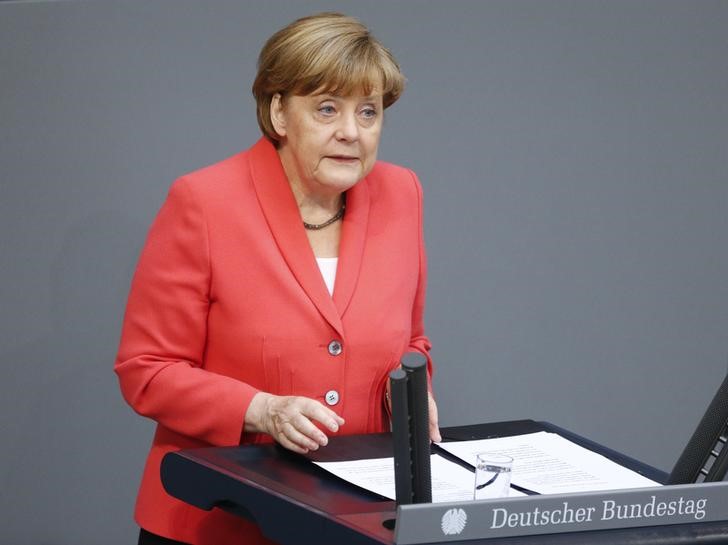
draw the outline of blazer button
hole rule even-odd
[[[329,354],[333,356],[337,356],[341,354],[343,350],[343,347],[341,343],[337,340],[332,340],[328,345],[328,350]]]
[[[338,392],[334,390],[329,390],[325,395],[325,400],[327,404],[331,406],[336,405],[339,401],[339,394]]]

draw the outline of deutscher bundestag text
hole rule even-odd
[[[492,509],[492,520],[490,528],[494,529],[506,527],[510,528],[566,524],[587,523],[598,520],[603,521],[633,519],[647,519],[655,517],[668,517],[690,515],[696,520],[701,520],[705,517],[706,511],[707,499],[684,499],[681,495],[680,499],[660,501],[653,495],[647,503],[635,503],[621,504],[613,500],[603,500],[598,504],[591,506],[571,507],[568,501],[564,501],[560,507],[548,510],[536,508],[526,511],[510,511],[505,508],[500,507]]]

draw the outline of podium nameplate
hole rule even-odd
[[[452,503],[402,505],[398,507],[395,537],[396,545],[407,545],[546,534],[654,526],[728,520],[728,482],[708,483],[555,495],[544,495]]]

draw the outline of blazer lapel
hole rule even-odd
[[[343,316],[352,298],[359,277],[365,246],[370,204],[369,190],[366,178],[361,180],[347,192],[346,210],[343,222],[341,239],[339,249],[339,258],[333,298],[339,316]]]
[[[315,258],[300,218],[298,207],[277,153],[273,145],[266,138],[261,138],[251,149],[250,163],[253,182],[260,205],[281,253],[296,279],[318,310],[342,338],[344,333],[340,315],[326,287],[317,265]],[[345,215],[349,214],[349,201]],[[338,290],[338,270],[336,286]]]

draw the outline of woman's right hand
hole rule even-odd
[[[332,432],[337,432],[340,426],[344,424],[344,419],[328,408],[314,399],[300,396],[278,396],[264,392],[259,392],[253,397],[245,416],[245,431],[255,433],[265,433],[271,436],[284,447],[296,452],[304,454],[328,443],[328,436],[313,423],[317,422]]]

